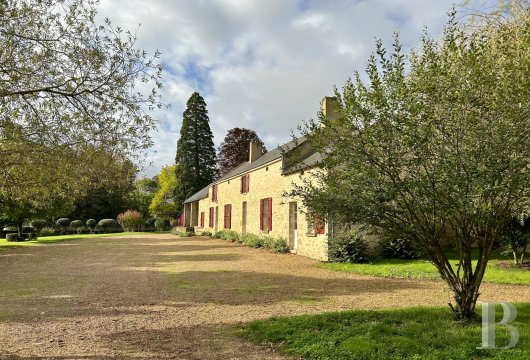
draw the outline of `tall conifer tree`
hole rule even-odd
[[[183,121],[177,146],[176,159],[176,168],[177,186],[175,190],[175,199],[178,209],[180,209],[184,200],[212,182],[215,178],[217,173],[216,164],[216,154],[214,146],[213,137],[210,127],[208,113],[204,99],[198,92],[194,92],[188,100],[186,108],[183,114]]]

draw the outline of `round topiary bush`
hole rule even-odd
[[[34,228],[39,232],[44,228],[47,226],[47,221],[43,219],[36,219],[32,221],[31,221],[30,225]]]
[[[337,234],[334,237],[330,239],[329,246],[329,257],[331,261],[340,262],[360,263],[369,262],[371,257],[369,252],[368,245],[363,234],[356,231],[350,231]]]
[[[98,222],[94,219],[90,219],[86,221],[86,226],[91,229],[94,229],[96,227],[97,223]]]
[[[98,222],[98,227],[104,231],[105,232],[117,232],[122,231],[122,229],[119,223],[114,219],[103,219]]]
[[[57,225],[64,229],[65,228],[69,227],[70,223],[71,223],[70,219],[66,218],[59,218],[56,222]]]
[[[71,220],[70,226],[71,228],[76,229],[77,229],[84,226],[84,225],[83,221],[79,220],[73,220],[72,222]]]

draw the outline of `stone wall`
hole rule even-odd
[[[241,233],[243,228],[242,217],[243,202],[247,202],[247,214],[246,233],[265,234],[284,237],[287,241],[289,238],[289,202],[297,201],[298,211],[298,246],[295,252],[301,255],[320,260],[328,260],[327,241],[327,236],[323,234],[310,236],[307,235],[308,222],[300,199],[286,198],[284,194],[292,189],[292,182],[297,183],[301,181],[301,177],[311,176],[311,171],[306,171],[304,175],[299,172],[284,176],[281,172],[281,158],[261,167],[218,184],[218,202],[212,202],[212,187],[210,186],[208,198],[199,201],[199,214],[204,211],[204,228],[197,227],[196,231],[208,230],[217,231],[224,230],[224,207],[227,203],[232,205],[231,230]],[[260,199],[272,198],[272,228],[270,232],[260,230]],[[209,227],[209,207],[217,208],[218,216],[218,222],[213,227]],[[250,173],[249,186],[249,193],[241,194],[241,177]],[[326,223],[325,233],[328,228]]]

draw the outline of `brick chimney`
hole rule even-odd
[[[338,118],[339,105],[337,101],[336,97],[329,97],[327,96],[322,99],[321,104],[321,111],[323,115],[327,120],[331,121]],[[321,123],[321,126],[325,126],[325,125]]]
[[[255,161],[257,159],[262,156],[263,152],[263,148],[261,144],[256,142],[250,142],[249,149],[249,163],[251,163]]]

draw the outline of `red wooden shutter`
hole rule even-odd
[[[242,194],[244,191],[244,177],[243,175],[240,179],[240,193]]]
[[[248,175],[250,174],[246,175],[246,191],[248,194],[249,190],[249,183],[250,175]]]
[[[272,198],[269,198],[268,201],[268,230],[271,231],[272,229]]]
[[[200,222],[200,226],[203,227],[204,227],[204,212],[201,212]]]
[[[261,199],[260,202],[260,230],[263,230],[263,217],[264,203],[264,199]]]
[[[323,220],[318,216],[314,216],[313,225],[314,223],[314,233],[317,234],[324,234],[325,232],[325,221]]]
[[[231,205],[228,205],[228,229],[231,229]]]

